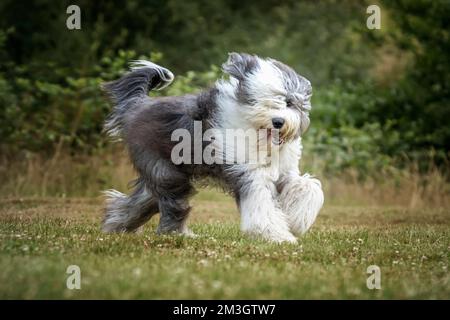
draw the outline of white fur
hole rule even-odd
[[[113,117],[113,119],[107,120],[105,121],[104,125],[106,133],[113,141],[120,141],[122,140],[121,135],[122,131],[121,128],[116,125],[116,121]]]
[[[311,227],[323,205],[324,197],[320,181],[312,177],[308,174],[301,175],[298,166],[302,151],[301,138],[291,143],[285,145],[281,156],[282,160],[280,163],[281,176],[278,182],[282,187],[279,197],[279,200],[283,211],[286,215],[288,224],[291,232],[297,235],[303,234]]]
[[[241,222],[241,227],[242,231],[252,235],[257,235],[269,240],[276,242],[283,242],[283,241],[295,243],[298,240],[290,233],[286,217],[276,201],[277,193],[273,179],[270,174],[264,169],[257,169],[252,172],[249,178],[252,182],[247,191],[247,196],[240,200]]]
[[[278,69],[269,61],[263,59],[259,59],[259,68],[255,72],[248,76],[249,84],[247,88],[248,92],[255,97],[282,101],[281,96],[286,94],[286,91],[283,85],[283,79],[281,74]]]
[[[135,199],[130,207],[130,199],[127,195],[112,189],[103,192],[106,198],[106,210],[108,213],[105,217],[102,228],[104,232],[125,232],[126,230],[125,226],[129,225],[130,222],[139,217],[138,214],[139,210],[145,205],[149,198],[149,194],[145,189],[141,191]]]
[[[295,174],[288,177],[288,180],[285,184],[279,198],[283,210],[287,217],[287,221],[290,229],[293,234],[298,235],[304,234],[313,224],[319,212],[323,205],[324,199],[320,181],[318,179],[312,178],[309,174],[305,174],[302,176]]]
[[[118,226],[122,225],[129,219],[127,212],[123,210],[122,206],[116,206],[115,204],[126,201],[127,195],[120,192],[116,190],[110,189],[112,190],[107,190],[103,192],[103,193],[106,198],[107,210],[109,213],[108,217],[105,220],[102,228],[104,232],[109,232],[116,231]],[[125,231],[124,229],[119,231]]]
[[[301,89],[301,82],[297,79],[284,79],[281,70],[277,68],[273,61],[257,58],[259,62],[257,68],[244,75],[246,80],[243,84],[233,77],[228,80],[222,79],[216,83],[218,114],[208,120],[211,128],[224,133],[224,129],[239,129],[244,133],[248,130],[273,129],[272,122],[273,117],[281,117],[286,121],[281,130],[279,143],[274,143],[270,140],[270,151],[269,162],[257,156],[259,145],[249,145],[248,152],[252,159],[259,159],[256,163],[238,163],[225,168],[244,181],[238,195],[238,199],[241,216],[241,229],[248,234],[256,235],[275,242],[297,242],[296,235],[306,232],[314,222],[324,200],[320,182],[307,174],[301,176],[298,167],[302,152],[301,139],[297,136],[309,126],[308,110],[310,109],[308,91]],[[126,231],[124,226],[129,225],[132,218],[140,218],[140,207],[145,208],[149,195],[145,189],[132,200],[122,193],[113,190],[107,192],[107,214],[104,224],[104,231]],[[162,81],[157,89],[162,89],[173,81],[174,77],[169,70],[148,61],[136,61],[131,69],[150,68],[155,69]],[[301,97],[305,102],[300,111],[287,107],[286,80],[293,89],[289,94],[306,95]],[[225,160],[230,152],[235,152],[219,138],[216,142],[223,147],[217,155]],[[241,99],[253,105],[247,105],[239,100],[236,94],[240,85],[244,85],[250,99]],[[179,231],[190,234],[184,223]],[[267,141],[269,136],[264,136]]]
[[[297,138],[279,146],[271,146],[276,153],[272,155],[270,164],[244,164],[234,165],[230,170],[241,172],[246,175],[246,180],[251,182],[246,191],[246,196],[240,199],[241,229],[246,233],[259,235],[266,239],[277,242],[296,242],[294,235],[300,235],[307,231],[313,224],[323,204],[324,199],[320,181],[307,174],[301,176],[298,167],[302,152],[301,138]],[[221,129],[234,128],[246,129],[270,128],[272,117],[282,117],[286,121],[281,134],[288,137],[293,136],[296,132],[305,130],[305,124],[300,117],[299,113],[287,108],[284,96],[286,94],[281,73],[270,60],[259,59],[260,67],[248,76],[246,88],[258,103],[250,106],[239,104],[236,94],[239,82],[232,77],[229,81],[221,80],[216,83],[219,93],[217,100],[219,108],[219,116],[216,120],[214,126]],[[305,105],[306,110],[310,109],[309,101]],[[281,192],[277,191],[277,186],[282,186]],[[249,152],[256,152],[255,146]],[[300,87],[299,82],[293,86]],[[306,101],[311,97],[304,97]]]
[[[150,61],[142,60],[136,60],[131,62],[130,66],[132,71],[133,71],[144,68],[150,68],[156,70],[162,81],[156,88],[153,89],[157,90],[161,90],[170,85],[173,80],[174,80],[174,74],[169,70]]]

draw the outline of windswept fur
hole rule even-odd
[[[234,196],[241,214],[241,228],[244,232],[277,242],[285,241],[296,242],[295,234],[302,234],[311,227],[323,203],[323,195],[319,181],[307,174],[301,176],[297,165],[301,156],[301,136],[309,125],[310,98],[312,93],[310,82],[289,67],[273,59],[263,59],[255,55],[231,53],[222,70],[231,78],[218,80],[214,86],[198,94],[175,97],[149,98],[148,91],[166,88],[174,78],[172,73],[167,69],[147,61],[139,61],[132,64],[131,71],[118,80],[103,85],[115,105],[105,124],[105,129],[111,136],[120,137],[128,148],[131,160],[139,176],[130,196],[113,190],[106,192],[108,198],[103,226],[105,232],[131,232],[137,229],[155,214],[160,212],[159,233],[175,232],[192,235],[185,223],[190,212],[189,199],[194,192],[193,182],[206,178],[215,181]],[[198,123],[202,126],[202,134],[211,129],[222,131],[230,129],[254,130],[269,129],[270,134],[262,137],[268,141],[272,153],[277,152],[280,156],[271,158],[269,163],[200,163],[175,161],[173,151],[177,142],[172,139],[175,130],[182,129],[190,134],[192,145],[202,137],[195,136]],[[233,150],[226,141],[221,152],[226,156]],[[249,152],[254,153],[259,149],[259,143],[249,146]],[[200,152],[204,151],[207,145],[203,140]]]
[[[131,71],[118,80],[106,83],[102,86],[104,91],[108,93],[115,105],[112,112],[108,117],[104,127],[106,132],[113,137],[119,136],[123,126],[123,122],[127,112],[135,106],[143,102],[147,97],[149,90],[160,90],[166,87],[173,81],[174,77],[173,73],[167,69],[148,61],[138,60],[131,63]]]

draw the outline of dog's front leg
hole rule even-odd
[[[323,205],[324,197],[320,181],[312,177],[308,174],[300,175],[295,171],[286,174],[282,176],[277,185],[279,192],[279,199],[282,210],[286,214],[289,227],[291,232],[297,235],[303,234],[311,227]]]
[[[241,189],[239,193],[239,207],[241,215],[241,227],[242,231],[251,235],[260,236],[268,240],[276,242],[288,242],[295,243],[297,240],[291,233],[285,217],[277,201],[277,191],[274,183],[267,176],[264,172],[253,172],[247,179],[247,182]]]

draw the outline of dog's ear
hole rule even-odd
[[[223,71],[236,79],[240,81],[244,80],[249,74],[257,68],[259,64],[257,56],[252,55],[244,53],[237,53],[233,52],[229,53],[229,57],[227,61],[222,66]]]

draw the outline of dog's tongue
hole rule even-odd
[[[276,132],[278,131],[271,129],[273,130],[269,130],[268,131],[267,138],[275,145],[280,145],[284,143],[284,139],[283,139],[279,136],[279,132]],[[273,133],[272,131],[273,131],[275,132]]]

